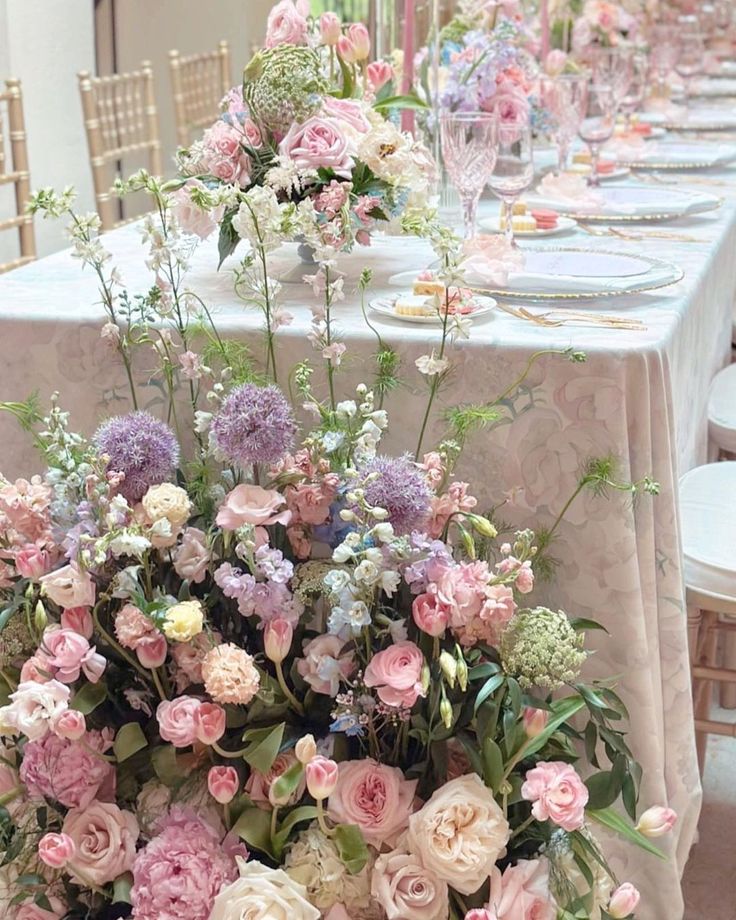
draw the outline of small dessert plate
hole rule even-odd
[[[371,311],[385,317],[407,323],[427,325],[442,325],[443,317],[438,313],[431,315],[411,315],[397,313],[395,307],[398,297],[385,297],[372,300],[369,304]],[[472,319],[489,314],[496,306],[497,302],[493,297],[477,295],[473,297],[478,306],[470,312],[461,314],[463,318]]]
[[[571,218],[560,216],[557,221],[557,225],[553,228],[548,229],[522,230],[514,230],[514,238],[540,238],[555,235],[573,230],[576,225],[576,221]],[[491,233],[499,233],[503,231],[497,218],[485,218],[478,221],[481,228]]]

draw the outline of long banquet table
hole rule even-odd
[[[553,554],[561,561],[553,582],[539,585],[532,600],[602,622],[612,634],[599,640],[590,668],[620,675],[620,688],[632,714],[630,743],[644,768],[641,804],[669,803],[681,816],[673,836],[662,841],[671,858],[665,864],[627,846],[615,846],[612,865],[622,879],[632,880],[643,892],[641,919],[678,920],[683,912],[679,880],[695,837],[701,797],[693,737],[684,592],[682,583],[677,508],[677,476],[707,458],[706,400],[711,378],[729,359],[736,274],[736,170],[707,173],[725,185],[710,190],[725,197],[720,210],[671,222],[665,228],[697,237],[697,242],[648,241],[630,242],[576,233],[547,243],[647,253],[674,261],[686,271],[684,280],[665,290],[577,307],[643,320],[645,331],[566,326],[546,329],[499,312],[475,322],[470,339],[457,343],[455,371],[436,414],[433,435],[442,434],[441,410],[458,402],[487,400],[505,389],[536,350],[572,346],[588,353],[585,365],[550,356],[538,362],[525,386],[507,400],[514,422],[472,439],[461,471],[487,505],[508,497],[502,516],[520,526],[549,525],[571,493],[584,460],[611,452],[619,459],[621,475],[637,479],[651,473],[661,484],[661,496],[632,503],[625,497],[580,496],[564,522]],[[99,336],[103,318],[94,277],[65,251],[32,263],[0,279],[0,400],[21,400],[37,389],[43,399],[59,389],[63,406],[72,410],[74,425],[89,434],[102,415],[128,410],[124,374]],[[405,386],[390,396],[391,432],[386,446],[395,450],[415,448],[424,388],[413,362],[439,337],[436,329],[374,318],[383,335],[402,355]],[[195,251],[187,284],[213,307],[220,332],[250,341],[259,356],[261,315],[239,303],[232,291],[233,256],[218,273],[215,242],[210,240]],[[377,238],[373,248],[343,258],[340,267],[354,280],[366,264],[374,273],[372,296],[388,291],[387,279],[396,271],[424,267],[430,259],[425,244],[415,239]],[[376,341],[363,322],[354,282],[346,282],[347,297],[334,311],[349,352],[339,379],[343,394],[369,375]],[[278,363],[283,379],[294,362],[308,354],[311,290],[304,285],[285,285],[282,298],[295,319],[277,337]],[[130,290],[140,293],[152,284],[136,225],[111,232],[104,241]],[[40,470],[27,438],[8,415],[0,414],[0,468],[8,478]],[[161,397],[155,381],[141,381],[153,410]],[[287,268],[296,256],[289,247],[279,258]],[[688,187],[687,175],[673,177],[679,187]]]

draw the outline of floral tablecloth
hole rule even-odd
[[[719,173],[714,178],[734,177],[733,189],[717,212],[680,220],[667,228],[697,237],[698,242],[646,241],[628,242],[576,234],[551,243],[643,252],[675,261],[687,272],[683,281],[663,291],[579,307],[643,320],[645,331],[574,327],[544,328],[498,312],[476,321],[469,340],[459,342],[454,374],[435,415],[434,434],[442,435],[442,409],[460,402],[481,402],[502,392],[538,349],[576,347],[589,355],[583,366],[555,356],[542,359],[523,386],[506,400],[515,422],[475,438],[465,457],[466,472],[483,490],[481,506],[509,499],[502,516],[516,525],[550,525],[572,492],[585,459],[613,452],[619,460],[621,476],[636,479],[650,473],[662,484],[661,496],[632,505],[623,497],[580,496],[564,522],[554,553],[561,561],[552,586],[543,586],[544,595],[572,615],[597,619],[610,629],[588,667],[620,675],[620,688],[632,714],[631,745],[644,768],[642,804],[667,803],[681,815],[674,835],[664,839],[672,857],[666,864],[624,846],[613,850],[612,867],[642,890],[642,920],[678,920],[684,911],[678,882],[695,836],[701,796],[693,739],[686,628],[677,521],[677,477],[707,458],[706,400],[710,379],[728,361],[736,275],[736,173]],[[100,337],[103,316],[92,275],[83,274],[69,252],[58,253],[0,278],[0,400],[21,400],[37,389],[43,399],[59,389],[62,405],[74,413],[74,426],[90,433],[100,416],[128,409],[124,373]],[[431,257],[423,242],[385,237],[368,249],[344,258],[346,300],[334,309],[348,351],[342,372],[345,392],[370,374],[376,340],[363,321],[355,281],[366,264],[374,271],[370,297],[389,292],[388,279],[395,272],[426,267]],[[440,337],[437,329],[373,317],[374,323],[402,356],[405,383],[386,403],[391,415],[391,448],[414,450],[418,434],[424,386],[413,364]],[[249,340],[258,358],[260,313],[247,311],[232,293],[233,256],[218,273],[215,243],[205,243],[193,254],[189,285],[213,307],[220,332]],[[283,384],[292,365],[309,353],[311,289],[301,284],[285,286],[284,299],[294,321],[277,334],[277,360]],[[143,291],[153,283],[135,225],[108,234],[104,240],[131,291]],[[9,416],[0,415],[0,468],[9,478],[41,470],[28,439]],[[150,409],[162,399],[157,380],[145,389]],[[296,262],[294,249],[278,256],[284,269]]]

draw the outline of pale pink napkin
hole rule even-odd
[[[627,135],[614,137],[604,148],[604,156],[622,159],[630,159],[641,154],[644,150],[647,143],[642,135],[631,133],[625,134]]]
[[[542,179],[537,189],[537,193],[553,201],[557,201],[561,204],[567,205],[572,204],[579,207],[595,207],[603,204],[604,198],[587,184],[587,180],[581,176],[569,173],[560,175],[548,172]]]
[[[468,274],[470,283],[475,283],[476,279],[482,283],[502,286],[506,284],[510,273],[522,269],[525,261],[522,251],[511,246],[504,236],[499,233],[489,235],[480,235],[464,243],[463,250],[465,256],[462,266]]]

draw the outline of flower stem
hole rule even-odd
[[[334,830],[328,827],[325,818],[323,799],[317,799],[317,818],[319,826],[322,832],[328,837],[334,836]]]
[[[210,746],[221,756],[228,759],[237,759],[242,758],[249,748],[246,747],[236,751],[228,751],[224,749],[216,742],[215,742]]]
[[[535,819],[534,815],[530,814],[528,818],[511,833],[510,839],[513,839],[518,836],[532,824]]]
[[[282,666],[280,662],[276,662],[275,665],[276,674],[279,685],[288,701],[298,714],[304,716],[304,707],[296,698],[292,692],[287,686],[283,672]]]

